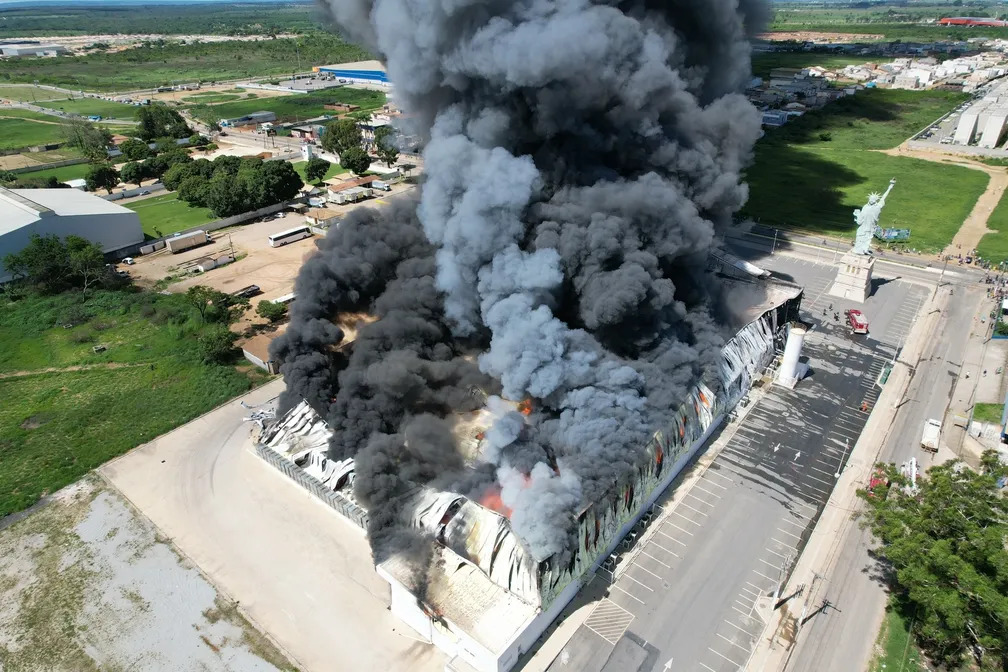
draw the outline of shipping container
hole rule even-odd
[[[166,246],[171,253],[177,253],[191,249],[208,243],[212,240],[210,236],[206,231],[199,230],[188,234],[175,236],[165,240]]]

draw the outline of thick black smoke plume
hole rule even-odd
[[[325,239],[299,276],[290,328],[275,349],[288,385],[288,402],[302,396],[326,416],[334,431],[331,454],[357,457],[356,493],[372,510],[372,539],[378,557],[416,542],[397,522],[404,496],[417,484],[464,486],[473,497],[497,481],[515,529],[537,560],[569,552],[577,510],[632,474],[645,443],[715,360],[723,342],[718,320],[718,289],[703,268],[719,228],[727,225],[748,196],[740,177],[759,132],[758,115],[739,92],[750,76],[748,38],[764,17],[764,0],[639,0],[596,2],[585,0],[332,0],[327,9],[343,30],[385,60],[399,104],[424,140],[425,178],[418,201],[355,213]],[[466,471],[444,417],[484,405],[474,388],[515,400],[533,397],[536,410],[529,423],[504,407],[485,441],[488,462]],[[344,336],[340,321],[362,312],[379,318],[361,328],[349,354],[337,352]]]

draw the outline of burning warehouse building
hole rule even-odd
[[[782,349],[790,324],[797,319],[802,294],[798,287],[764,282],[750,288],[731,283],[752,302],[747,313],[759,315],[744,326],[723,346],[713,378],[697,382],[676,409],[637,454],[637,466],[631,478],[613,485],[598,500],[580,502],[576,519],[576,548],[538,561],[511,525],[512,511],[502,499],[500,483],[487,488],[478,500],[458,492],[423,486],[413,486],[398,507],[401,524],[434,539],[432,554],[421,567],[412,553],[393,553],[377,564],[377,572],[391,585],[390,609],[427,640],[477,670],[508,670],[528,650],[606,557],[613,552],[643,514],[677,476]],[[302,469],[314,491],[355,524],[368,528],[368,510],[354,495],[355,458],[337,460],[327,457],[333,432],[308,403],[302,400],[261,434],[259,449]],[[533,416],[528,402],[514,403],[473,390],[484,401],[481,409],[452,418],[453,437],[469,469],[476,471],[487,457],[487,434],[499,420],[515,411],[528,423]]]
[[[313,476],[310,487],[366,529],[378,571],[390,582],[394,610],[441,647],[481,670],[507,668],[574,594],[583,578],[690,458],[775,352],[775,341],[800,300],[799,290],[763,284],[762,310],[751,315],[746,291],[707,270],[717,239],[748,198],[741,177],[760,131],[759,115],[740,93],[751,76],[748,37],[758,30],[764,0],[621,0],[486,0],[476,3],[428,3],[399,0],[339,0],[328,8],[345,33],[383,59],[410,129],[424,144],[424,180],[412,197],[350,212],[300,270],[289,328],[270,348],[287,384],[277,423],[264,432],[261,450],[294,475],[293,462]],[[371,315],[349,339],[348,315]]]

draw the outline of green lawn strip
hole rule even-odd
[[[983,422],[1000,425],[1004,405],[999,403],[976,403],[973,412],[973,420],[979,422]]]
[[[19,178],[30,179],[54,177],[59,181],[63,182],[74,179],[84,178],[91,166],[88,162],[66,166],[46,169],[30,172],[24,172],[18,173]]]
[[[303,121],[326,114],[336,116],[337,112],[324,109],[326,103],[346,103],[360,106],[362,111],[370,111],[382,107],[386,101],[385,93],[377,91],[340,87],[317,93],[258,98],[210,105],[198,105],[191,108],[194,115],[211,120],[237,118],[259,111],[271,111],[277,115],[278,121],[285,122]]]
[[[172,192],[167,194],[156,196],[125,204],[126,207],[138,213],[143,231],[146,235],[156,238],[201,225],[216,219],[208,208],[198,207],[193,207],[183,201],[178,200],[176,193]]]
[[[1008,200],[1003,194],[1001,200],[989,217],[987,227],[993,231],[984,235],[977,247],[977,255],[985,260],[995,263],[1000,263],[1008,260]]]
[[[0,109],[0,150],[15,149],[59,142],[63,140],[61,125],[57,123],[44,123],[26,117],[13,119],[3,118],[8,111]],[[54,116],[46,119],[55,121]]]
[[[814,66],[819,66],[829,69],[840,69],[848,65],[860,65],[872,59],[868,56],[827,54],[823,53],[801,52],[772,52],[754,54],[752,58],[752,69],[755,76],[769,79],[771,70],[778,68],[802,68]]]
[[[129,291],[96,291],[83,298],[77,291],[54,297],[29,297],[5,304],[0,314],[0,426],[0,517],[24,508],[43,495],[67,485],[110,458],[179,425],[241,393],[264,377],[242,373],[231,366],[202,365],[196,338],[205,327],[183,296]],[[91,347],[100,342],[107,351],[94,355]],[[67,370],[72,366],[87,366],[86,370]],[[42,372],[48,368],[63,369],[55,372]],[[76,324],[65,330],[62,324]]]
[[[757,145],[754,165],[746,172],[751,194],[743,213],[766,225],[791,227],[832,236],[852,236],[855,228],[853,210],[864,206],[871,191],[883,192],[893,176],[898,183],[887,201],[880,224],[885,227],[908,228],[912,231],[908,246],[923,251],[938,251],[950,242],[990,180],[986,174],[963,167],[883,154],[874,150],[892,148],[962,100],[962,96],[943,92],[872,91],[859,92],[794,120],[780,129],[770,129]]]
[[[881,35],[886,40],[897,40],[931,42],[945,40],[964,41],[974,38],[993,38],[1004,37],[1005,29],[982,27],[947,27],[939,25],[923,25],[911,23],[860,23],[844,22],[830,23],[813,21],[804,22],[800,21],[774,22],[770,27],[770,32],[791,32],[800,31],[872,35]]]
[[[37,102],[57,99],[66,97],[65,93],[48,89],[31,86],[0,86],[0,99],[14,100],[28,102]]]
[[[82,116],[96,115],[108,118],[131,120],[135,118],[137,108],[132,105],[99,99],[87,97],[83,98],[55,100],[39,103],[40,106]]]
[[[347,171],[338,164],[331,164],[322,181],[330,179],[339,174],[346,172]],[[291,164],[296,171],[307,184],[309,182],[304,171],[307,162],[302,161]],[[314,185],[315,181],[310,183]]]
[[[873,672],[917,672],[922,669],[921,664],[922,658],[920,650],[911,638],[909,620],[903,617],[895,608],[889,607],[886,612],[876,645],[877,654],[873,659],[869,669]]]

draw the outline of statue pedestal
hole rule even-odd
[[[849,252],[842,258],[836,279],[829,291],[829,295],[857,302],[862,303],[870,296],[873,268],[875,261],[874,256],[857,254],[853,252]]]

